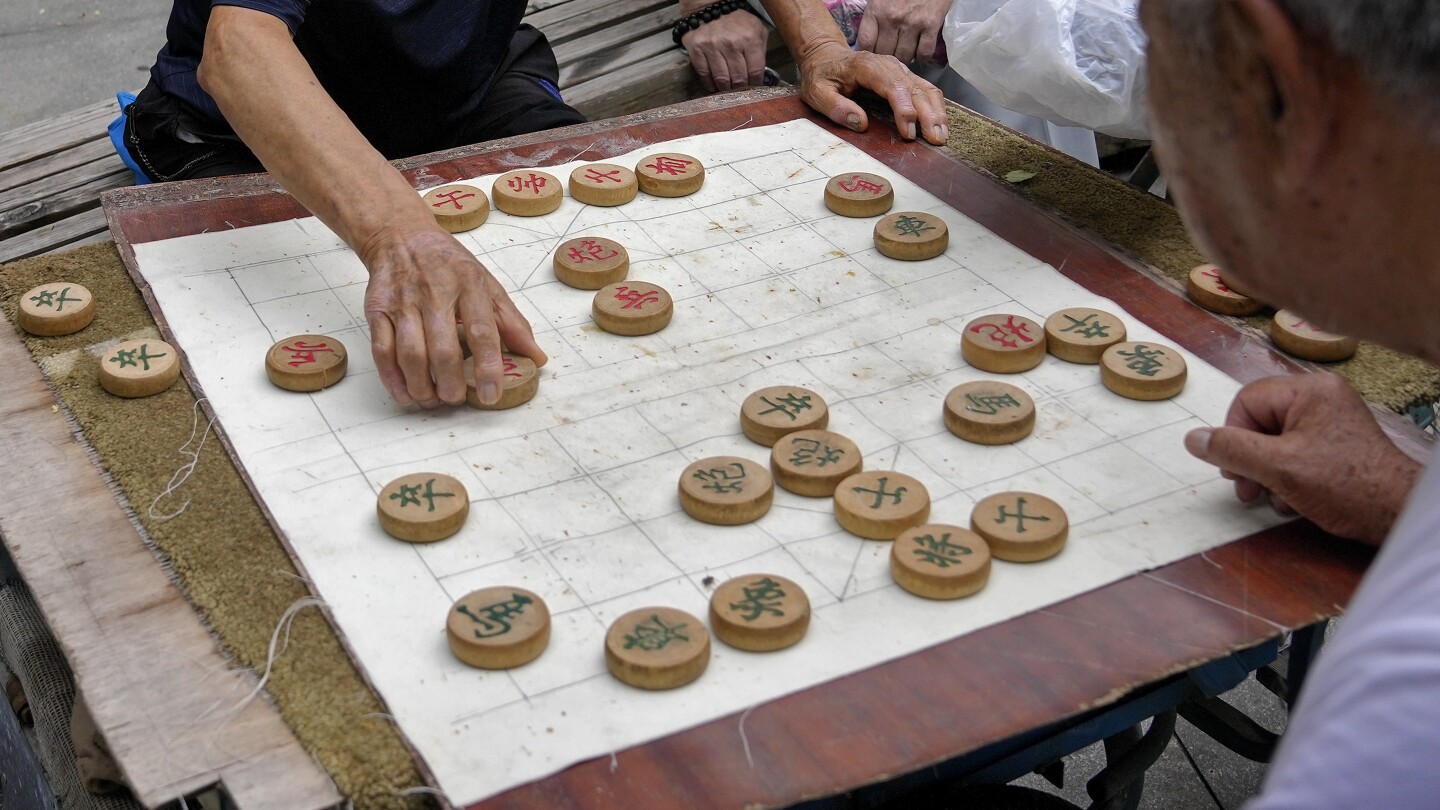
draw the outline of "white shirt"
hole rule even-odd
[[[1305,683],[1294,714],[1259,794],[1245,810],[1411,810],[1440,807],[1440,457],[1419,481],[1401,517],[1366,574],[1342,622],[1320,654],[1317,665]]]

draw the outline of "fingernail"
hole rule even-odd
[[[917,126],[914,122],[910,122],[906,128],[907,133],[906,138],[912,140],[916,137],[917,130]]]
[[[1194,456],[1203,460],[1208,460],[1211,441],[1214,429],[1203,428],[1193,430],[1186,434],[1184,441],[1185,448]]]
[[[948,140],[948,127],[944,125],[937,125],[933,128],[936,136],[936,139],[942,142]]]
[[[486,404],[492,404],[498,401],[500,397],[500,390],[498,385],[493,382],[486,382],[481,386],[480,397],[481,401]]]
[[[847,125],[853,130],[858,131],[860,126],[860,119],[858,115],[853,113],[847,116],[846,121]]]

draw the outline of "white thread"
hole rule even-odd
[[[744,711],[739,720],[738,729],[748,767],[753,771],[754,765],[751,750],[745,730],[744,725],[746,720],[755,707],[751,706]]]
[[[438,789],[426,786],[416,786],[399,791],[394,795],[398,797],[404,797],[424,794],[438,796],[444,799],[448,802],[448,798],[444,792]]]
[[[282,615],[273,633],[269,644],[266,663],[263,673],[255,687],[231,709],[217,725],[216,732],[237,715],[256,697],[262,692],[271,674],[276,658],[284,653],[288,646],[289,634],[294,618],[299,611],[311,606],[326,607],[326,603],[317,597],[304,597],[291,604]],[[204,720],[219,704],[218,702],[203,713],[199,719]],[[284,640],[279,651],[275,650],[283,629]]]
[[[609,770],[611,774],[614,774],[618,768],[618,758],[613,750],[610,754],[610,763]]]
[[[199,410],[204,398],[196,399],[193,409],[192,432],[186,443],[179,448],[178,453],[191,459],[176,470],[166,487],[152,502],[147,511],[150,518],[160,521],[168,521],[182,514],[190,506],[191,500],[187,498],[177,511],[167,514],[157,514],[155,509],[161,499],[172,494],[187,481],[197,467],[200,453],[215,421],[215,417],[211,416],[207,422],[199,443],[193,452],[187,449],[194,440],[199,428]]]
[[[753,114],[743,122],[731,128],[726,131],[733,131],[745,126],[751,123],[754,119]]]

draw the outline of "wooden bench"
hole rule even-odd
[[[109,100],[0,135],[0,263],[110,239],[98,196],[105,190],[132,184],[132,177],[110,145],[105,127],[119,114],[117,102]],[[704,93],[683,52],[672,43],[670,28],[678,15],[677,0],[531,0],[525,20],[545,33],[554,47],[560,67],[560,88],[568,101],[593,121],[695,98]],[[772,35],[770,49],[772,66],[789,60],[777,37]]]

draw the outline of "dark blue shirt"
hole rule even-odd
[[[167,29],[167,41],[151,71],[152,81],[167,93],[186,102],[199,119],[198,135],[226,135],[231,133],[213,99],[199,85],[196,75],[212,5],[240,6],[272,14],[288,26],[298,48],[332,98],[377,149],[391,159],[451,147],[455,136],[478,108],[495,77],[525,11],[525,0],[175,0]]]

